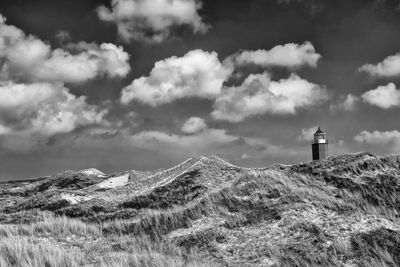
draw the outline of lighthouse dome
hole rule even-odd
[[[315,135],[325,134],[320,128],[319,126],[317,130],[314,134]]]

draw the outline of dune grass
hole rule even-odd
[[[0,225],[0,266],[19,266],[23,267],[28,266],[68,267],[83,266],[146,266],[150,267],[173,266],[212,266],[212,263],[203,260],[192,251],[185,251],[172,244],[160,241],[151,240],[148,236],[122,235],[115,234],[103,235],[101,224],[89,224],[76,219],[72,219],[65,217],[56,217],[45,215],[43,221],[30,224],[6,225]]]
[[[96,192],[96,210],[93,202],[68,205],[69,213],[63,213],[76,219],[55,215],[66,211],[63,207],[53,212],[44,212],[37,209],[2,214],[4,224],[0,224],[0,266],[145,266],[149,267],[174,266],[341,266],[400,266],[400,232],[392,226],[399,225],[398,162],[378,159],[361,153],[353,162],[342,158],[274,169],[241,169],[216,160],[203,158],[190,160],[182,164],[151,176],[149,180],[143,179],[124,188]],[[325,171],[335,165],[338,171]]]
[[[54,243],[35,243],[24,237],[23,238],[16,236],[18,237],[4,238],[0,239],[0,266],[16,266],[20,267],[35,266],[42,266],[55,267],[62,266],[69,267],[82,266],[85,262],[83,253],[77,250],[69,250],[61,248]]]

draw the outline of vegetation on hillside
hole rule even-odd
[[[380,158],[368,153],[359,153],[334,157],[327,160],[289,166],[275,165],[269,168],[255,169],[236,167],[216,157],[192,158],[171,169],[142,173],[130,170],[129,182],[112,188],[101,188],[96,185],[119,175],[99,176],[81,173],[67,172],[33,182],[9,183],[0,184],[0,266],[400,266],[400,163],[397,157]]]

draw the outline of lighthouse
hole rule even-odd
[[[318,129],[314,134],[314,140],[312,144],[312,159],[315,160],[319,160],[326,159],[328,155],[328,141],[326,137],[326,133],[321,130],[319,126]]]

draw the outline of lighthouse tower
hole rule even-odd
[[[312,159],[315,160],[319,160],[326,159],[328,155],[328,141],[326,137],[326,133],[324,133],[318,126],[318,130],[314,133],[314,141],[312,144]]]

